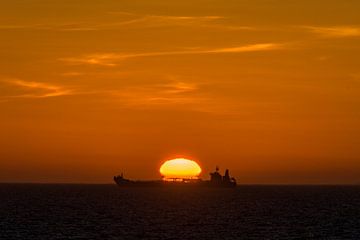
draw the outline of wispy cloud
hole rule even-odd
[[[13,95],[8,97],[11,98],[40,98],[55,97],[67,95],[71,95],[73,92],[73,90],[63,87],[64,86],[54,85],[50,84],[41,82],[27,81],[16,79],[11,79],[9,80],[4,80],[2,81],[6,83],[23,89],[27,92],[23,94]]]
[[[210,98],[203,92],[201,90],[197,84],[185,82],[169,82],[171,83],[157,84],[153,84],[138,86],[133,86],[110,92],[116,100],[117,99],[123,107],[140,108],[154,108],[179,107],[184,107],[188,110],[204,111],[210,112],[214,105],[209,104]]]
[[[76,22],[54,23],[13,24],[0,25],[0,30],[23,29],[42,30],[65,31],[90,31],[110,29],[115,29],[134,26],[139,27],[157,27],[178,25],[179,26],[188,26],[211,27],[211,25],[205,25],[225,18],[221,16],[188,16],[154,15],[142,15],[127,13],[128,14],[122,13],[121,19],[115,19],[111,21],[101,23],[88,21],[84,22]],[[239,29],[249,29],[249,27],[245,27],[239,26],[238,30]],[[229,26],[234,28],[237,26]]]
[[[183,55],[191,55],[208,54],[241,53],[248,52],[267,51],[283,49],[285,46],[284,44],[274,43],[261,43],[257,44],[253,44],[241,46],[230,47],[224,48],[202,49],[189,50],[175,51],[166,51],[138,53],[106,53],[86,55],[85,56],[69,58],[64,58],[58,59],[71,64],[88,64],[93,65],[112,66],[116,66],[118,63],[120,61],[131,58],[148,57],[162,56]]]
[[[187,82],[171,82],[173,83],[168,83],[153,85],[145,85],[125,88],[118,91],[107,92],[113,96],[112,101],[117,101],[122,107],[131,109],[160,110],[165,110],[169,109],[172,110],[187,111],[219,115],[229,114],[233,115],[236,114],[237,106],[231,100],[214,95],[214,93],[208,92],[204,86]]]
[[[45,83],[44,82],[26,81],[17,79],[3,80],[2,82],[8,85],[8,90],[14,94],[0,95],[0,102],[8,102],[15,99],[39,99],[71,95],[81,95],[85,96],[92,95],[115,104],[122,108],[141,109],[175,109],[215,114],[232,113],[231,108],[226,100],[217,98],[210,92],[206,91],[207,87],[203,88],[203,83],[196,83],[189,81],[185,81],[173,76],[165,76],[169,79],[162,83],[155,84],[151,83],[134,86],[126,86],[110,89],[102,88],[104,89],[89,90],[85,86],[72,89],[63,86]],[[12,90],[10,86],[16,87]]]
[[[60,74],[61,76],[68,77],[76,77],[85,75],[85,73],[83,72],[79,72],[74,71],[70,72],[65,72]]]
[[[179,104],[182,105],[186,104],[200,102],[203,97],[198,97],[198,87],[196,84],[183,82],[170,82],[172,83],[156,84],[128,87],[117,91],[113,91],[112,94],[117,97],[124,104],[130,106],[137,106],[142,107],[158,105],[159,106]]]
[[[115,60],[124,59],[129,57],[133,57],[134,53],[133,55],[124,55],[120,56],[119,54],[111,53],[104,53],[100,54],[93,54],[80,57],[68,58],[62,58],[58,59],[61,61],[68,62],[67,63],[76,65],[81,64],[97,65],[106,66],[114,66],[118,65],[113,61]]]
[[[165,84],[164,83],[163,88],[165,88],[165,93],[175,94],[179,94],[193,92],[197,90],[198,90],[198,86],[196,84],[183,82],[171,82],[173,83]]]
[[[324,37],[334,38],[349,37],[355,37],[360,36],[360,27],[352,26],[333,26],[329,27],[311,26],[304,26],[304,28],[314,33]]]
[[[204,21],[211,21],[225,18],[222,16],[184,16],[180,16],[162,15],[146,15],[142,18],[151,19],[163,20],[168,21],[166,20],[175,21],[189,21],[193,20]]]
[[[241,46],[226,48],[221,48],[204,51],[200,51],[198,52],[199,54],[204,53],[233,53],[250,52],[263,51],[276,50],[284,48],[284,44],[272,43],[262,43],[258,44],[253,44],[249,45]]]
[[[139,25],[142,27],[155,27],[173,25],[181,25],[200,24],[212,22],[225,18],[220,16],[183,16],[161,15],[142,15],[132,14],[128,13],[127,15],[132,17],[131,18],[123,21],[104,24],[97,26],[108,27],[112,27],[130,25]],[[120,15],[124,15],[123,13]]]
[[[348,75],[350,76],[350,78],[355,81],[359,83],[360,83],[360,73],[352,73]]]
[[[194,16],[182,15],[161,15],[139,14],[128,12],[113,12],[107,12],[111,15],[111,19],[103,22],[99,21],[90,21],[92,20],[74,22],[52,23],[36,23],[10,24],[0,25],[0,30],[19,30],[26,29],[52,31],[90,31],[109,30],[133,28],[154,28],[171,26],[180,27],[188,27],[209,28],[224,31],[247,31],[260,30],[251,26],[235,25],[228,22],[226,17],[217,15]]]
[[[41,30],[62,31],[91,31],[98,30],[95,25],[90,24],[86,23],[73,23],[55,24],[57,23],[51,24],[52,23],[46,24],[41,24],[24,24],[4,25],[0,25],[0,30],[21,30],[25,29],[36,30]]]
[[[218,16],[214,15],[210,16],[182,16],[160,15],[141,15],[123,12],[120,12],[117,14],[122,15],[131,16],[131,19],[119,22],[114,22],[110,24],[104,24],[99,26],[106,28],[107,27],[121,27],[127,26],[151,28],[152,27],[177,26],[191,27],[210,28],[221,30],[256,30],[256,28],[249,26],[237,25],[233,25],[223,21],[227,19],[227,18],[223,16]],[[115,12],[111,14],[116,14]]]

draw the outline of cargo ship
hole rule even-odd
[[[236,187],[237,185],[235,177],[230,177],[229,171],[230,170],[226,169],[224,175],[220,175],[218,166],[216,170],[210,174],[210,180],[204,180],[196,178],[197,179],[187,178],[170,178],[159,180],[142,181],[140,180],[132,180],[124,178],[123,174],[113,177],[114,182],[120,187],[161,187],[168,186],[191,187],[206,187],[227,188]]]

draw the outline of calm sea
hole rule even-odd
[[[360,186],[242,186],[235,189],[163,189],[159,188],[137,189],[120,189],[114,185],[42,185],[0,184],[0,239],[165,239],[360,239]]]

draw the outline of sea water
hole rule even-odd
[[[0,184],[0,239],[165,239],[360,239],[360,186],[241,186],[234,189],[223,189],[195,188],[191,189],[177,188],[120,188],[115,185],[78,185]]]

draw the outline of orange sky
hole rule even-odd
[[[226,166],[240,183],[296,183],[360,183],[360,0],[339,1],[323,0],[316,1],[228,0],[169,1],[165,0],[90,0],[86,1],[74,0],[14,0],[0,2],[0,182],[64,182],[109,183],[114,175],[124,171],[126,177],[137,179],[159,179],[158,167],[168,158],[185,157],[197,160],[203,169],[203,179],[218,164],[223,171]]]

